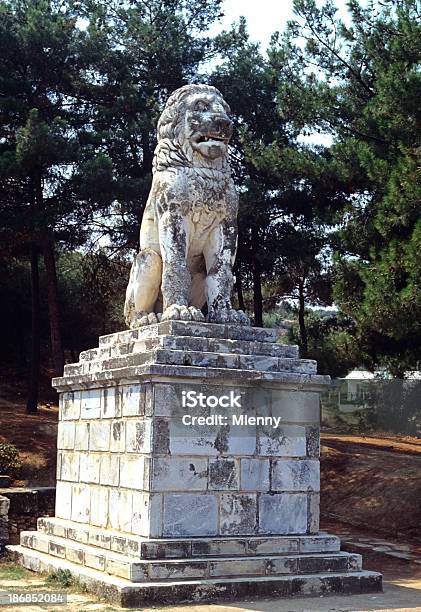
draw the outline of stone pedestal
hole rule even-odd
[[[60,394],[56,517],[39,519],[37,532],[22,532],[20,546],[8,548],[28,568],[39,571],[67,568],[90,588],[126,606],[183,601],[204,601],[255,594],[286,596],[335,592],[368,592],[381,590],[381,575],[361,570],[361,556],[340,551],[339,539],[319,531],[319,392],[329,380],[316,374],[316,363],[299,358],[297,347],[277,344],[274,330],[188,322],[167,322],[100,338],[99,348],[82,353],[78,364],[66,365],[64,376],[53,382]]]

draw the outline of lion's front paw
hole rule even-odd
[[[134,317],[131,326],[132,330],[147,325],[158,323],[161,321],[162,314],[158,313],[137,312]]]
[[[250,324],[249,318],[247,316],[242,310],[237,310],[229,308],[224,308],[211,311],[208,316],[209,322],[218,323],[227,323],[239,325],[249,326]]]
[[[162,316],[162,321],[171,320],[194,321],[204,321],[204,317],[202,313],[198,308],[191,306],[190,307],[183,305],[173,304],[167,308],[164,312]]]

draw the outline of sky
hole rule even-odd
[[[228,29],[231,23],[238,20],[241,15],[246,18],[250,37],[253,41],[261,43],[263,49],[267,48],[271,35],[276,31],[283,31],[287,21],[293,17],[292,0],[224,0],[223,5],[223,11],[225,15],[222,20],[221,25],[215,26],[210,30],[210,34],[215,34],[223,29]],[[338,6],[338,15],[343,19],[346,15],[346,0],[336,0],[335,4]]]

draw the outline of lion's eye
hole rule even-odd
[[[209,106],[205,101],[199,100],[195,105],[194,110],[200,112],[204,112],[208,110]]]

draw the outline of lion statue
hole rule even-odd
[[[232,267],[236,256],[238,196],[235,189],[227,159],[228,147],[233,127],[229,115],[230,109],[220,93],[215,87],[197,84],[181,87],[172,93],[159,120],[157,129],[158,143],[154,153],[152,186],[143,216],[140,232],[140,249],[132,266],[124,310],[126,322],[132,328],[167,320],[204,321],[203,308],[207,303],[207,318],[209,322],[249,325],[249,321],[244,312],[234,310],[231,303],[233,280]]]

